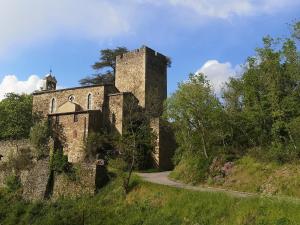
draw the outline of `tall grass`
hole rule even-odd
[[[82,196],[76,199],[62,198],[54,202],[48,201],[30,203],[22,200],[17,196],[2,191],[0,197],[0,225],[17,225],[21,224],[44,225],[78,225],[87,224],[94,225],[98,224],[109,225],[117,224],[128,225],[146,224],[153,225],[163,225],[170,224],[174,225],[191,224],[223,225],[246,224],[252,225],[259,224],[300,224],[300,204],[296,203],[265,198],[235,198],[219,193],[196,192],[185,190],[181,190],[169,187],[146,183],[134,178],[132,185],[132,191],[126,196],[121,186],[121,180],[116,179],[110,183],[95,196]]]

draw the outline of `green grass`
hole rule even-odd
[[[239,191],[256,193],[265,195],[286,196],[300,198],[300,164],[296,162],[288,164],[280,164],[273,162],[262,162],[249,156],[246,156],[234,162],[235,164],[229,175],[226,176],[224,180],[215,181],[210,177],[206,171],[204,172],[197,168],[197,161],[193,160],[186,160],[180,163],[171,174],[171,178],[179,180],[185,183],[191,183],[197,185],[218,187],[226,189]],[[205,174],[206,179],[202,179]]]
[[[11,194],[6,193],[2,191],[0,197],[0,225],[7,225],[29,224],[36,225],[75,225],[88,224],[93,225],[99,224],[108,225],[112,224],[133,225],[145,224],[162,225],[170,224],[175,225],[181,225],[188,224],[195,225],[199,224],[216,225],[262,224],[282,225],[289,224],[300,224],[300,204],[286,201],[282,201],[266,198],[234,198],[221,193],[216,193],[196,192],[152,184],[144,182],[134,177],[131,192],[126,196],[121,187],[121,183],[120,179],[116,179],[110,183],[95,196],[83,196],[77,199],[63,198],[59,199],[55,202],[47,201],[31,203],[26,202]]]
[[[296,197],[300,198],[300,165],[297,163],[286,164],[282,165],[270,162],[271,163],[263,163],[256,160],[250,157],[244,157],[236,162],[236,164],[231,173],[225,179],[224,183],[217,185],[224,188],[242,191],[259,193],[261,194],[272,195],[285,196]]]

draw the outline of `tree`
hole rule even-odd
[[[112,84],[114,83],[116,66],[116,56],[126,53],[129,50],[125,47],[118,47],[114,49],[104,49],[100,51],[100,56],[99,61],[95,62],[92,66],[93,69],[97,71],[97,73],[93,75],[80,80],[79,82],[81,85],[85,85],[106,84]]]
[[[0,102],[0,139],[11,139],[15,140],[29,137],[30,129],[33,123],[35,117],[32,113],[32,96],[23,94],[23,95],[14,94],[14,93],[7,94],[5,99]]]
[[[124,127],[122,135],[118,135],[115,142],[116,150],[117,148],[119,153],[116,157],[122,162],[123,168],[121,168],[125,174],[123,182],[123,186],[127,194],[129,191],[129,186],[132,173],[134,169],[144,169],[148,167],[151,156],[154,150],[155,144],[156,136],[153,131],[150,127],[149,118],[148,114],[138,105],[138,101],[133,95],[129,95],[125,101],[124,110],[125,113],[124,122],[125,127]]]
[[[220,103],[213,93],[210,85],[203,74],[191,74],[188,81],[179,84],[178,90],[169,98],[166,104],[166,111],[165,115],[170,122],[171,120],[175,130],[176,141],[180,148],[176,151],[182,151],[183,153],[194,153],[202,155],[206,159],[212,156],[214,147],[223,142],[225,132],[222,128],[221,120],[222,116],[222,107]]]

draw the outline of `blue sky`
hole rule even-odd
[[[40,85],[40,79],[52,69],[61,87],[78,86],[78,80],[94,72],[90,66],[98,59],[100,49],[125,46],[132,50],[146,45],[172,58],[172,66],[169,70],[168,77],[168,92],[172,93],[176,88],[178,82],[186,80],[190,72],[203,71],[212,82],[217,92],[229,76],[234,76],[239,65],[244,63],[247,57],[255,54],[254,48],[261,46],[261,38],[268,34],[275,37],[287,37],[290,33],[288,24],[300,19],[300,0],[173,0],[48,0],[0,0],[0,100],[6,92],[23,92],[30,93]]]

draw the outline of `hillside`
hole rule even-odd
[[[211,225],[232,224],[300,224],[300,218],[299,212],[300,208],[300,204],[286,201],[280,201],[268,198],[238,198],[230,197],[224,194],[216,193],[196,192],[172,188],[144,182],[135,177],[132,184],[132,188],[129,194],[125,195],[121,187],[119,178],[111,182],[94,197],[84,196],[76,199],[62,198],[54,202],[48,201],[29,203],[18,198],[16,194],[8,194],[1,190],[0,205],[0,218],[1,224],[6,225],[31,224],[36,225],[50,225],[54,224],[67,225],[87,224],[91,225],[98,224],[122,224],[127,225],[132,224],[170,224],[174,225],[191,224],[207,224]]]

